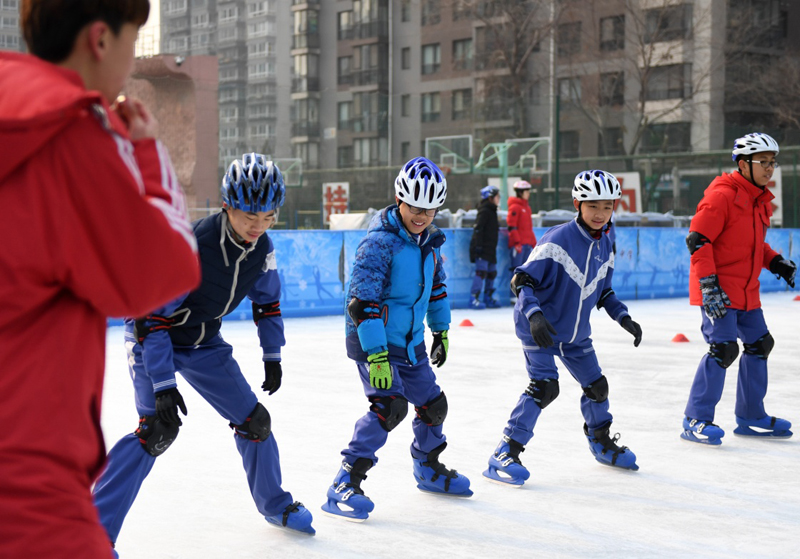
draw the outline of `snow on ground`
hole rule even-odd
[[[470,500],[433,496],[416,490],[408,447],[411,441],[410,416],[392,433],[362,487],[377,505],[369,520],[361,525],[326,516],[319,510],[342,458],[338,454],[351,438],[354,422],[368,409],[354,365],[345,357],[343,317],[286,319],[287,344],[283,353],[284,385],[274,396],[258,395],[269,410],[281,455],[285,487],[314,514],[315,538],[294,534],[269,526],[255,510],[229,426],[181,378],[178,383],[190,412],[175,444],[156,463],[124,525],[116,547],[123,559],[336,558],[415,557],[662,557],[755,558],[797,557],[796,535],[800,525],[800,435],[787,441],[756,440],[734,436],[735,362],[715,420],[727,433],[720,448],[710,448],[680,440],[682,414],[697,364],[707,348],[700,334],[700,312],[685,299],[629,301],[631,315],[643,326],[644,340],[634,349],[631,336],[600,311],[593,316],[594,338],[600,364],[609,379],[613,429],[638,456],[639,472],[622,471],[600,465],[590,455],[579,408],[580,387],[561,366],[561,396],[542,413],[535,436],[521,458],[533,475],[521,490],[489,483],[481,474],[502,433],[509,412],[528,382],[520,345],[514,335],[510,309],[454,311],[448,362],[436,372],[451,407],[444,428],[449,442],[441,461],[471,478],[474,495]],[[777,344],[770,358],[770,382],[766,411],[793,421],[799,430],[800,352],[796,327],[800,303],[786,292],[763,296],[765,317]],[[137,426],[121,328],[109,328],[103,423],[108,447]],[[260,387],[264,373],[255,329],[250,322],[225,322],[223,332],[252,387]],[[685,333],[691,343],[670,342],[677,332]],[[475,327],[457,326],[468,317]]]

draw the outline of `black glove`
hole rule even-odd
[[[178,414],[178,407],[184,416],[188,415],[186,406],[182,396],[176,387],[155,393],[156,400],[155,404],[157,417],[164,423],[173,423],[181,426],[182,422]]]
[[[639,324],[632,320],[631,317],[626,315],[622,320],[620,324],[623,328],[634,336],[634,345],[636,348],[640,344],[642,337],[642,330]]]
[[[430,358],[431,363],[435,365],[439,368],[445,363],[449,349],[448,332],[447,330],[440,332],[433,332],[433,342],[431,347]]]
[[[535,313],[529,318],[530,324],[530,331],[535,343],[541,348],[545,349],[553,346],[554,343],[550,333],[557,334],[557,332],[545,317],[541,311]]]
[[[707,316],[712,319],[717,319],[722,318],[728,313],[726,305],[730,307],[731,303],[727,295],[721,288],[716,274],[712,274],[699,280],[702,294],[702,306]]]
[[[282,370],[280,362],[274,361],[264,361],[265,376],[265,380],[261,387],[263,391],[268,391],[270,395],[278,391],[281,385],[282,374]]]
[[[779,255],[772,259],[769,266],[769,270],[777,276],[784,279],[790,287],[795,288],[795,279],[797,267],[793,261],[785,259]]]

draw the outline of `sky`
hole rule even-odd
[[[122,559],[368,558],[441,556],[466,558],[501,557],[796,558],[796,536],[800,527],[800,435],[784,441],[745,438],[733,435],[737,361],[732,365],[715,420],[727,433],[720,448],[699,445],[679,439],[683,411],[697,364],[707,348],[700,334],[700,311],[682,298],[628,302],[632,317],[642,325],[644,336],[640,348],[633,348],[631,336],[600,311],[593,314],[595,349],[610,386],[609,401],[620,443],[635,451],[640,470],[634,473],[599,465],[589,452],[579,408],[580,386],[567,373],[562,375],[560,396],[542,413],[533,438],[521,457],[532,476],[520,490],[491,483],[480,475],[500,438],[510,411],[528,382],[520,344],[514,335],[510,309],[453,311],[449,359],[436,373],[450,405],[444,429],[449,443],[440,460],[471,479],[474,497],[467,499],[430,495],[416,489],[409,452],[411,415],[393,431],[361,487],[376,505],[368,521],[360,524],[326,516],[320,510],[356,421],[368,408],[354,364],[345,355],[342,316],[286,319],[282,388],[272,397],[258,391],[260,401],[269,409],[282,463],[283,487],[312,512],[317,535],[310,537],[272,527],[256,512],[228,424],[179,377],[178,383],[189,411],[177,441],[156,463],[124,525],[116,547]],[[800,357],[796,326],[800,303],[791,292],[763,295],[765,318],[776,343],[769,360],[770,380],[766,411],[800,424],[798,365]],[[108,329],[107,368],[102,420],[108,448],[137,425],[121,327]],[[251,386],[258,388],[263,380],[261,353],[252,321],[225,321],[222,331]],[[677,332],[688,336],[689,344],[670,341]],[[466,318],[475,326],[458,326]]]
[[[159,53],[160,49],[160,0],[150,0],[150,11],[148,19],[144,26],[139,30],[139,35],[137,40],[136,51],[136,56],[152,56]]]

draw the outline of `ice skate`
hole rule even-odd
[[[435,449],[429,452],[426,458],[413,460],[413,469],[418,488],[423,491],[460,497],[469,497],[474,494],[470,489],[470,482],[467,477],[447,468],[438,461],[438,457],[448,444],[445,442]]]
[[[590,449],[596,460],[602,464],[635,471],[639,469],[636,463],[636,456],[631,450],[624,446],[620,447],[615,443],[619,438],[619,433],[615,434],[612,439],[609,435],[610,423],[605,426],[594,430],[590,435],[587,425],[584,423],[584,431],[589,443]]]
[[[680,437],[687,441],[714,446],[721,446],[721,439],[725,433],[719,426],[710,422],[703,422],[696,419],[685,417],[683,421],[683,432]]]
[[[477,298],[478,297],[473,296],[470,302],[469,307],[476,310],[481,310],[486,308],[486,305]]]
[[[333,483],[327,492],[327,502],[322,505],[322,510],[328,515],[341,517],[354,522],[362,522],[368,518],[369,514],[374,508],[374,503],[365,495],[359,484],[366,478],[366,471],[372,467],[372,460],[364,458],[358,458],[353,465],[343,461],[342,466]]]
[[[489,481],[518,488],[522,486],[529,477],[531,473],[520,463],[519,454],[524,451],[524,446],[516,441],[507,436],[503,436],[502,440],[488,461],[489,465],[488,469],[482,473]]]
[[[770,439],[785,439],[790,438],[793,434],[791,430],[791,423],[787,420],[772,416],[768,416],[758,419],[744,419],[736,416],[737,427],[733,433],[740,436],[759,437]]]
[[[306,509],[302,503],[296,501],[286,507],[283,512],[276,515],[265,517],[268,523],[280,527],[312,535],[316,533],[311,524],[313,519],[311,513]]]
[[[491,297],[486,297],[485,296],[484,301],[485,308],[500,308],[501,304],[496,300]]]

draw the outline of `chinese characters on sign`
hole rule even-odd
[[[341,183],[323,183],[322,188],[323,224],[330,225],[330,215],[347,213],[349,209],[349,182],[343,182]]]

